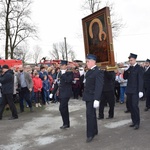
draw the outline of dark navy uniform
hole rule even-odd
[[[146,110],[150,109],[150,67],[149,67],[145,69],[144,76],[143,75],[144,83],[144,87],[146,99],[146,109],[144,110]]]
[[[93,137],[97,134],[98,134],[97,120],[96,115],[96,110],[97,109],[93,108],[93,104],[94,100],[100,100],[102,90],[103,86],[103,73],[97,66],[92,69],[88,70],[88,71],[85,76],[85,85],[83,95],[83,99],[86,103],[86,112],[87,128],[87,138],[92,137]]]
[[[131,117],[134,127],[135,125],[139,126],[140,122],[139,105],[138,107],[139,103],[139,92],[143,92],[143,68],[137,64],[134,66],[130,66],[129,69],[124,72],[124,79],[127,79],[128,80],[126,90],[127,97],[129,102],[129,105],[131,113]]]
[[[66,126],[66,127],[70,127],[69,113],[68,108],[68,104],[69,100],[72,95],[72,86],[73,76],[73,72],[69,71],[66,71],[65,73],[61,75],[61,71],[60,74],[60,82],[58,91],[59,93],[58,95],[60,102],[59,110],[61,114],[63,122],[63,127]]]

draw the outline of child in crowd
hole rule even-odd
[[[49,104],[49,100],[50,90],[51,86],[50,85],[50,81],[48,79],[47,75],[44,75],[43,86],[44,97],[45,103],[47,106]]]
[[[120,84],[120,102],[122,105],[125,101],[125,92],[127,85],[127,79],[126,81],[123,77],[124,71],[123,68],[120,72],[120,73],[118,77],[118,81]]]
[[[42,80],[39,78],[39,74],[37,73],[35,73],[35,76],[33,78],[33,90],[35,94],[35,101],[36,105],[34,106],[39,107],[37,106],[41,107],[40,101],[41,95],[42,84]]]

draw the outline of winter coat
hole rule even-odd
[[[3,75],[0,76],[0,82],[2,85],[2,94],[13,94],[14,86],[14,72],[11,70],[6,71]]]
[[[51,86],[50,88],[50,81],[48,80],[43,80],[43,90],[45,91],[50,90]]]
[[[41,91],[42,87],[43,87],[42,80],[38,77],[33,77],[33,91],[36,92]]]
[[[74,79],[77,78],[79,78],[79,80],[75,80],[73,82],[73,86],[72,84],[73,88],[77,88],[81,87],[80,78],[80,73],[79,72],[75,72],[73,73]]]

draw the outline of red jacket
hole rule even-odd
[[[33,88],[34,92],[42,91],[41,90],[43,85],[42,84],[42,80],[38,77],[33,77]]]

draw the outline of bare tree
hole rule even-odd
[[[67,50],[67,56],[68,60],[69,60],[73,61],[75,58],[75,53],[71,46],[68,44],[66,44]]]
[[[36,45],[33,51],[33,55],[32,53],[33,59],[35,64],[37,64],[38,61],[42,52],[41,46],[40,48],[38,45]]]
[[[24,46],[17,46],[19,47],[15,48],[14,53],[14,59],[18,59],[22,60],[23,64],[30,60],[31,60],[32,56],[30,52],[29,51],[27,46],[23,45]]]
[[[36,27],[33,25],[32,24],[30,17],[31,14],[30,7],[32,3],[32,0],[2,0],[2,2],[0,3],[3,7],[2,11],[0,12],[1,16],[0,17],[2,21],[0,26],[1,28],[0,30],[4,32],[2,33],[5,34],[5,56],[6,60],[9,56],[8,56],[10,53],[10,57],[13,58],[13,54],[15,49],[20,43],[25,42],[28,38],[35,37],[37,32]]]
[[[61,43],[57,43],[53,44],[53,50],[49,51],[49,52],[52,57],[52,59],[59,59],[66,60],[66,52],[65,43],[63,42],[59,42]],[[68,44],[66,44],[67,50],[67,56],[69,59],[70,60],[76,59],[75,58],[75,54],[70,45]]]
[[[56,43],[54,44],[53,45],[53,49],[54,50],[50,51],[49,52],[53,59],[55,59],[59,60],[60,59],[59,56],[59,48],[57,43]]]
[[[70,52],[70,57],[71,61],[74,61],[75,59],[75,52],[73,51]]]
[[[66,58],[66,54],[65,43],[63,42],[61,43],[59,43],[59,47],[60,47],[59,51],[62,59],[65,60]],[[68,56],[68,53],[67,54]]]
[[[107,5],[110,9],[111,23],[112,30],[113,36],[114,38],[118,37],[119,34],[122,28],[124,28],[125,24],[123,23],[123,19],[115,13],[114,4],[109,2],[108,0],[106,3],[106,7]]]
[[[106,1],[105,6],[109,7],[110,9],[111,23],[112,29],[112,33],[114,38],[118,36],[121,30],[124,26],[124,24],[122,18],[119,17],[119,15],[118,17],[114,11],[114,4],[109,2],[109,1],[110,0]],[[83,5],[82,8],[86,11],[88,12],[86,13],[94,13],[96,11],[100,10],[103,6],[101,4],[102,0],[85,0]]]
[[[94,12],[99,10],[100,8],[100,6],[101,0],[85,0],[84,4],[82,6],[83,10],[91,11],[90,12],[90,13],[94,13]]]

